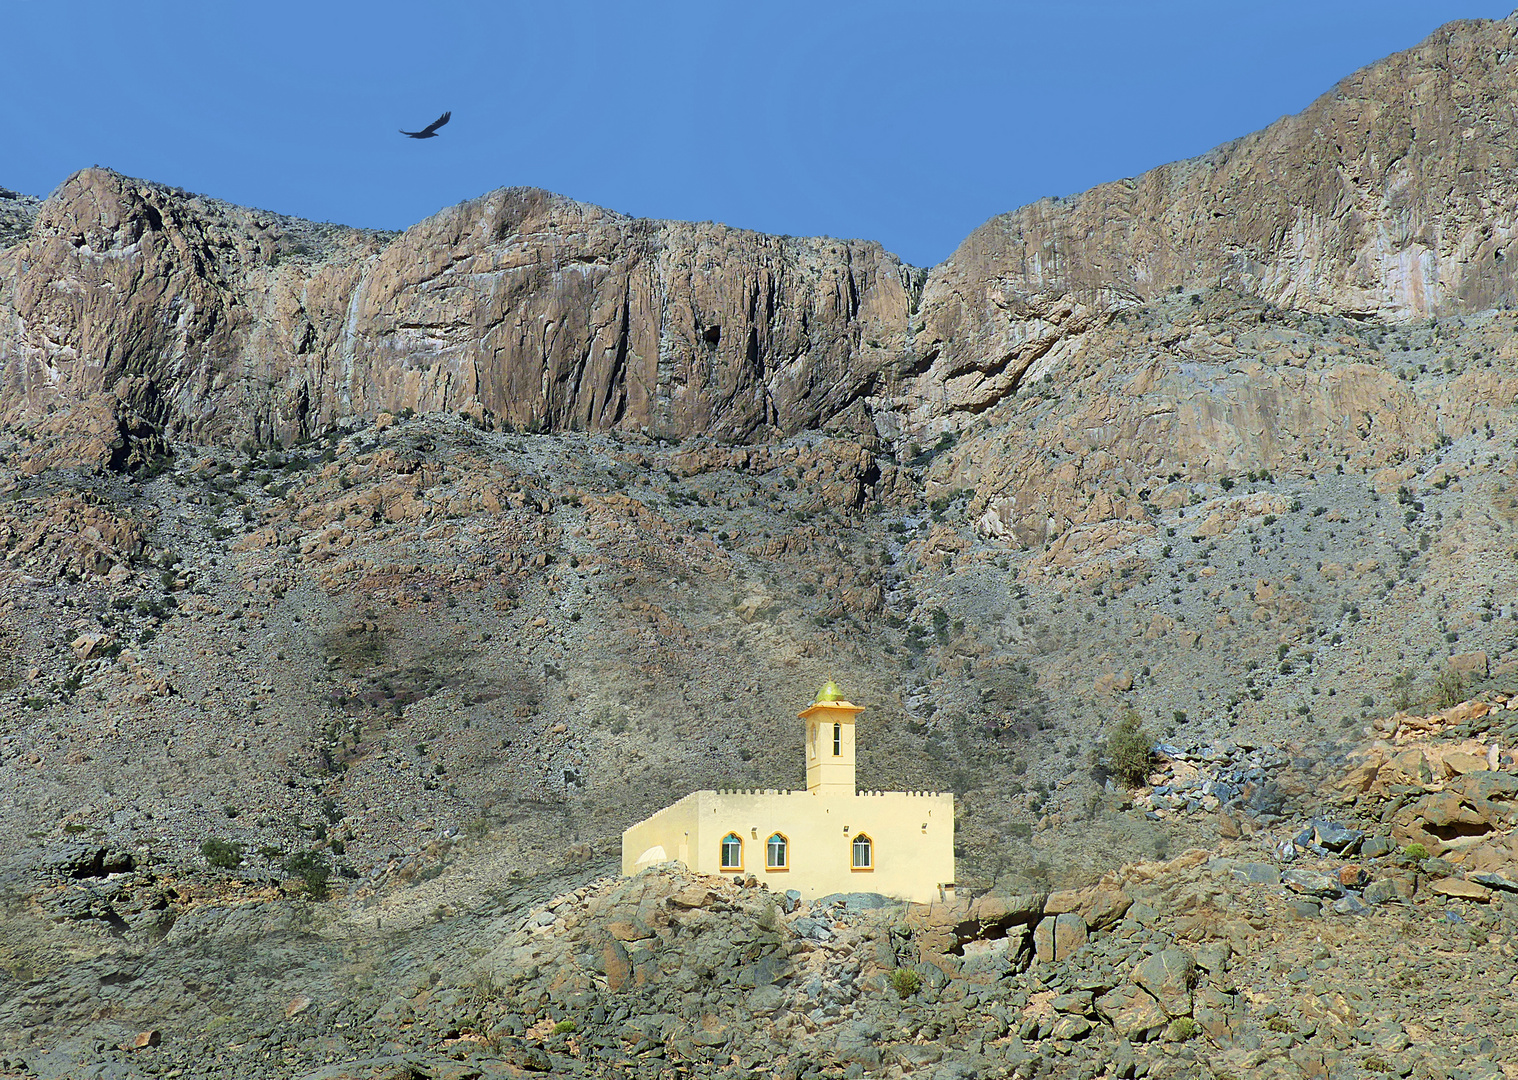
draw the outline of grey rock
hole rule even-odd
[[[1234,867],[1232,872],[1239,880],[1254,884],[1278,884],[1281,880],[1281,872],[1274,864],[1259,862],[1250,862],[1240,864]]]
[[[1068,1041],[1082,1040],[1093,1029],[1091,1024],[1083,1015],[1067,1014],[1062,1016],[1056,1024],[1051,1034],[1052,1038]]]
[[[1282,882],[1291,890],[1305,895],[1332,898],[1342,895],[1343,890],[1337,881],[1326,875],[1303,869],[1291,869],[1282,874]]]
[[[103,876],[106,850],[101,846],[83,843],[66,843],[48,849],[36,864],[37,870],[52,876],[79,878]]]
[[[901,902],[877,893],[859,892],[829,894],[817,900],[813,905],[813,910],[828,907],[839,907],[847,912],[854,913],[877,909],[894,905],[900,906]]]
[[[1510,892],[1518,893],[1518,882],[1498,874],[1489,872],[1477,872],[1466,875],[1466,879],[1489,888]]]
[[[1353,894],[1349,893],[1333,902],[1332,908],[1335,913],[1341,915],[1349,915],[1362,914],[1370,910],[1370,907]]]
[[[1342,852],[1354,849],[1364,837],[1364,833],[1335,822],[1324,822],[1313,825],[1313,839],[1316,844],[1332,851]]]
[[[833,934],[820,920],[804,916],[795,920],[791,927],[798,936],[819,941],[827,941],[831,939]]]
[[[1213,976],[1221,975],[1225,971],[1232,954],[1232,947],[1228,942],[1224,941],[1207,942],[1199,947],[1196,954],[1197,965]]]
[[[1398,899],[1399,893],[1394,883],[1386,879],[1378,879],[1368,884],[1362,892],[1361,898],[1367,905],[1377,905]]]

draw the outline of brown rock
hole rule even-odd
[[[749,436],[774,428],[794,432],[840,416],[907,349],[908,311],[923,276],[870,242],[766,236],[718,225],[637,220],[533,189],[504,189],[443,211],[391,241],[356,229],[315,234],[307,224],[194,197],[93,167],[72,175],[42,206],[28,239],[0,254],[1,355],[26,358],[6,370],[18,390],[6,419],[31,418],[110,391],[124,374],[140,375],[156,415],[180,434],[233,441],[259,430],[287,442],[346,414],[372,415],[406,408],[499,417],[515,427],[650,429],[660,434]],[[100,447],[120,433],[106,406]],[[93,461],[114,449],[80,450]],[[315,257],[289,257],[304,245]]]
[[[155,1029],[140,1032],[135,1036],[131,1044],[132,1049],[137,1050],[160,1046],[161,1042],[161,1032]]]
[[[1074,913],[1080,915],[1089,929],[1094,930],[1104,929],[1118,922],[1132,904],[1132,899],[1119,889],[1113,887],[1099,885],[1077,890],[1063,890],[1050,893],[1044,907],[1045,913],[1051,915]]]
[[[1346,888],[1363,888],[1371,879],[1370,872],[1364,867],[1353,865],[1346,865],[1340,868],[1337,876],[1340,885]]]
[[[1041,962],[1049,963],[1069,958],[1076,950],[1086,943],[1088,937],[1086,924],[1079,915],[1071,913],[1043,917],[1035,926],[1033,938],[1035,954]]]
[[[1115,692],[1127,692],[1133,688],[1133,673],[1126,669],[1120,672],[1105,674],[1097,677],[1094,684],[1094,688],[1097,693],[1103,695],[1109,695]]]
[[[634,919],[618,919],[607,922],[606,927],[607,932],[615,939],[622,942],[644,940],[653,936],[653,931],[640,920]]]
[[[1462,675],[1485,678],[1489,675],[1490,665],[1488,654],[1480,651],[1454,655],[1449,658],[1447,665],[1449,669]]]
[[[78,636],[72,643],[70,647],[76,658],[82,661],[91,659],[105,651],[115,641],[109,634],[101,633],[91,633]]]
[[[1447,897],[1483,902],[1490,901],[1492,894],[1491,890],[1474,882],[1452,877],[1445,877],[1426,882],[1423,887],[1428,891]]]
[[[674,907],[686,909],[705,908],[718,899],[718,894],[709,887],[701,884],[693,884],[683,888],[668,898],[668,903]]]
[[[1457,776],[1487,769],[1487,760],[1485,755],[1480,756],[1460,751],[1448,751],[1441,756],[1446,776]]]
[[[628,986],[633,976],[633,968],[627,952],[619,940],[613,939],[606,942],[602,950],[602,958],[608,989],[615,994]]]

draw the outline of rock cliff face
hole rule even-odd
[[[1507,256],[1517,229],[1518,21],[1450,23],[1419,46],[1356,73],[1303,112],[1207,154],[1062,200],[1046,200],[987,222],[931,273],[907,267],[874,243],[767,236],[714,225],[637,220],[531,189],[505,189],[443,211],[398,236],[322,226],[215,202],[92,168],[74,175],[41,206],[0,194],[0,243],[22,239],[0,255],[0,341],[5,419],[15,424],[85,406],[95,426],[121,404],[121,430],[158,423],[168,435],[203,440],[291,440],[346,416],[401,410],[466,412],[530,430],[633,428],[675,438],[700,433],[747,440],[824,425],[907,433],[953,426],[1007,398],[1035,365],[1047,372],[1068,359],[1119,310],[1171,291],[1219,288],[1292,309],[1383,321],[1505,307],[1518,291]]]
[[[1044,200],[987,222],[931,273],[923,298],[918,348],[926,367],[895,399],[917,425],[955,412],[977,412],[1002,398],[1034,363],[1054,363],[1113,309],[1171,291],[1221,287],[1259,297],[1282,307],[1394,321],[1509,306],[1517,295],[1510,256],[1518,221],[1518,157],[1513,136],[1518,127],[1518,20],[1449,23],[1420,45],[1354,73],[1304,111],[1195,159],[1178,162],[1065,199]]]
[[[196,439],[293,439],[342,416],[405,409],[491,414],[524,429],[641,428],[676,437],[701,432],[737,437],[816,426],[874,389],[878,373],[903,350],[908,298],[920,276],[871,243],[769,237],[718,226],[636,220],[531,189],[505,189],[444,211],[397,237],[297,222],[89,169],[72,176],[43,206],[25,241],[0,257],[7,418],[14,421],[107,394],[155,415],[175,434]]]

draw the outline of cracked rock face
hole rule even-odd
[[[749,441],[823,425],[896,434],[956,427],[1102,339],[1114,313],[1174,291],[1220,289],[1295,310],[1385,321],[1455,315],[1509,305],[1516,296],[1508,249],[1518,225],[1513,143],[1516,21],[1450,23],[1419,46],[1357,72],[1299,114],[1196,158],[993,218],[929,273],[906,266],[873,242],[767,236],[717,225],[639,220],[532,189],[503,189],[440,212],[398,236],[299,222],[91,169],[73,175],[44,204],[0,192],[0,243],[21,240],[0,256],[0,349],[9,421],[28,421],[140,377],[167,434],[199,440],[293,440],[342,418],[400,410],[465,412],[525,430],[628,429],[674,438],[703,433]]]
[[[1393,320],[1470,312],[1512,304],[1515,294],[1511,258],[1518,194],[1513,178],[1518,21],[1449,23],[1419,45],[1354,73],[1302,112],[1203,155],[1062,199],[1046,199],[987,221],[929,275],[916,345],[923,369],[894,399],[915,426],[957,412],[976,412],[1002,398],[1032,367],[1053,365],[1112,310],[1171,291],[1221,287],[1294,309]]]
[[[5,364],[6,418],[16,423],[109,391],[121,378],[144,378],[159,421],[172,433],[199,440],[293,440],[346,416],[401,410],[464,412],[526,430],[628,428],[676,438],[704,431],[739,438],[818,426],[873,389],[880,373],[903,348],[908,295],[919,275],[870,242],[774,238],[713,225],[637,220],[531,189],[501,190],[444,211],[396,237],[304,223],[185,194],[89,168],[72,176],[43,204],[26,240],[0,257],[0,356]]]

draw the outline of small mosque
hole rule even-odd
[[[775,891],[797,890],[807,901],[833,893],[868,892],[920,903],[932,903],[954,888],[954,801],[952,793],[857,791],[855,777],[855,728],[862,707],[849,703],[830,679],[799,717],[805,723],[806,790],[697,790],[624,831],[622,842],[622,873],[628,876],[654,864],[677,861],[698,874],[754,876]]]

